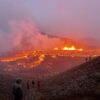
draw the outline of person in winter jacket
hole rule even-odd
[[[20,79],[16,79],[16,81],[14,85],[13,86],[13,90],[14,100],[22,100],[23,96],[22,84],[22,80]]]

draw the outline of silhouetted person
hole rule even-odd
[[[93,60],[92,59],[91,55],[90,57],[89,55],[89,61]]]
[[[34,80],[32,80],[32,86],[34,89],[35,84]]]
[[[88,62],[88,58],[86,56],[85,61]]]
[[[27,82],[26,86],[27,84],[27,89],[29,90],[30,89],[30,85],[28,80]]]
[[[16,79],[16,81],[13,87],[13,90],[14,100],[22,100],[23,96],[22,83],[21,85],[22,81],[21,79]]]
[[[38,79],[37,84],[38,89],[40,89],[41,85],[40,87],[40,81]]]

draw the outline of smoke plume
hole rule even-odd
[[[2,3],[0,0],[1,5],[0,3],[0,55],[7,52],[17,51],[28,50],[37,50],[35,49],[41,50],[46,49],[50,49],[54,47],[59,44],[60,40],[57,38],[53,38],[49,37],[45,34],[46,35],[41,34],[40,30],[38,30],[37,26],[36,28],[36,23],[34,23],[34,20],[31,15],[23,11],[20,7],[19,5],[19,8],[14,5],[14,2],[9,2],[13,0],[9,0],[5,1],[5,0]]]
[[[12,19],[8,21],[7,26],[7,27],[9,31],[3,32],[4,31],[0,31],[0,53],[5,52],[21,50],[34,50],[35,48],[35,50],[39,49],[37,50],[49,49],[54,48],[58,43],[59,45],[60,41],[58,38],[53,38],[49,37],[46,35],[41,34],[36,26],[33,22],[34,21],[28,20],[30,19],[26,19],[20,20]]]

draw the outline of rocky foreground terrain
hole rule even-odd
[[[31,90],[26,90],[25,84],[23,85],[24,87],[24,91],[25,97],[24,95],[24,100],[100,100],[99,98],[100,92],[100,57],[98,57],[85,63],[75,67],[70,70],[67,71],[63,73],[50,78],[44,81],[41,81],[41,86],[39,90],[37,87],[36,85],[35,87],[30,89]],[[11,93],[11,88],[12,84],[10,84],[14,82],[15,77],[10,76],[6,75],[4,77],[1,73],[0,78],[0,100],[13,100]]]
[[[83,100],[81,99],[86,100],[100,100],[98,99],[97,99],[100,94],[100,57],[94,59],[74,68],[68,71],[61,74],[50,79],[46,80],[43,88],[44,88],[42,93],[44,93],[49,99],[46,100]]]

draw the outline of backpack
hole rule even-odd
[[[20,86],[16,85],[14,85],[13,88],[13,94],[15,97],[22,98],[23,96],[22,88]]]

